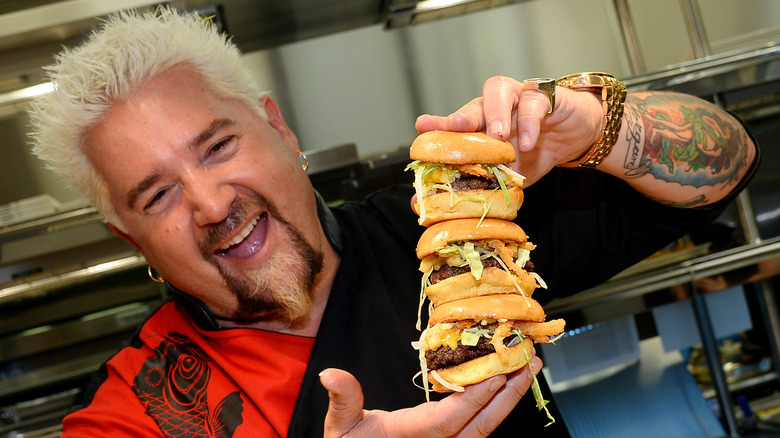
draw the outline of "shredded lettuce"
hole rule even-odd
[[[517,255],[515,263],[518,265],[516,266],[524,267],[526,264],[530,259],[530,250],[529,250],[525,248],[518,248],[517,251]]]
[[[452,187],[452,183],[460,176],[460,171],[445,164],[426,162],[416,160],[407,165],[406,170],[412,170],[415,176],[414,185],[417,198],[419,217],[419,223],[423,223],[426,217],[425,206],[422,201],[423,197],[433,194],[438,190],[448,191],[450,195],[450,208],[463,201],[478,202],[483,204],[483,218],[487,215],[489,207],[487,202],[490,194],[484,197],[466,196],[458,196]],[[512,202],[508,192],[507,185],[522,187],[524,177],[501,163],[497,165],[483,165],[491,175],[495,176],[508,206]]]
[[[544,410],[547,416],[550,420],[545,426],[546,427],[554,423],[555,423],[555,419],[550,413],[546,406],[550,402],[547,400],[545,400],[541,392],[541,389],[537,378],[536,373],[531,364],[531,357],[529,353],[524,350],[527,362],[527,365],[533,376],[533,380],[531,386],[532,391],[539,411]],[[516,330],[512,330],[512,333],[520,333],[520,336],[523,336],[520,332]]]
[[[420,225],[424,222],[426,216],[425,211],[425,205],[422,201],[422,199],[436,189],[435,186],[443,186],[452,193],[451,183],[456,179],[459,172],[455,169],[449,167],[444,164],[425,162],[416,160],[407,165],[406,170],[412,170],[414,173],[414,184],[417,200]]]
[[[461,254],[468,264],[471,270],[472,274],[476,280],[480,280],[483,272],[483,264],[482,264],[479,252],[475,248],[473,242],[466,242],[462,245],[463,250]]]
[[[468,331],[464,330],[461,334],[461,339],[460,341],[462,345],[471,346],[476,346],[481,336],[473,332]]]
[[[492,337],[493,332],[487,329],[478,326],[474,326],[466,329],[461,332],[461,339],[460,341],[462,345],[471,346],[476,346],[478,342],[481,337]]]
[[[435,185],[441,184],[446,186],[453,182],[457,178],[459,171],[441,163],[435,163],[418,161],[414,161],[407,165],[406,170],[412,170],[415,175],[415,186],[417,194],[419,198],[430,194],[433,190]]]
[[[480,253],[473,242],[467,241],[460,244],[452,244],[436,249],[436,251],[440,257],[447,259],[450,263],[454,262],[461,266],[469,265],[472,274],[477,280],[481,279],[483,268]]]
[[[511,204],[511,199],[508,193],[508,190],[505,183],[501,173],[496,166],[490,166],[486,166],[493,175],[497,180],[502,191],[505,197],[506,202],[507,206]]]

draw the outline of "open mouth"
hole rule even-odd
[[[238,258],[248,257],[258,252],[263,246],[266,239],[268,214],[265,212],[251,221],[237,234],[229,241],[215,251],[214,254],[219,256],[240,257]]]

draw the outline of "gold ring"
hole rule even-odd
[[[528,90],[533,90],[541,92],[546,95],[549,101],[550,105],[549,109],[547,113],[551,114],[555,107],[555,94],[556,80],[549,78],[531,78],[523,81],[523,91]]]

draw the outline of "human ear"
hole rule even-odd
[[[272,128],[277,131],[284,141],[296,152],[300,150],[299,144],[296,136],[285,122],[278,106],[274,100],[269,95],[265,95],[260,98],[260,103],[265,110],[268,117],[267,121]]]

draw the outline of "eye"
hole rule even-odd
[[[168,191],[167,189],[163,189],[158,191],[154,194],[154,195],[143,207],[144,211],[148,211],[149,210],[159,203],[166,195]]]
[[[220,140],[213,145],[211,147],[208,151],[208,156],[212,156],[220,154],[225,152],[229,149],[234,137],[230,136]]]

